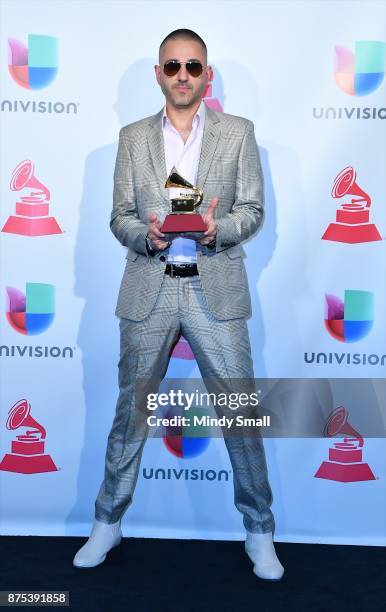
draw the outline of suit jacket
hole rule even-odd
[[[206,108],[206,116],[196,184],[204,191],[204,199],[198,210],[201,214],[205,213],[211,198],[218,195],[219,200],[215,213],[217,227],[216,248],[212,251],[200,245],[197,254],[197,264],[202,285],[210,310],[217,319],[226,320],[251,316],[251,306],[247,278],[243,260],[245,254],[240,243],[256,232],[263,220],[263,179],[252,121]],[[149,214],[153,211],[161,218],[171,211],[168,190],[163,187],[167,177],[165,163],[161,111],[155,115],[133,123],[121,129],[114,176],[114,195],[110,226],[112,231],[121,244],[127,247],[127,261],[121,284],[116,311],[117,316],[138,321],[143,320],[152,310],[161,287],[166,263],[165,253],[160,252],[153,256],[148,255],[145,242]]]

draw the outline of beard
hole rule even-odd
[[[176,85],[170,88],[166,87],[164,83],[160,83],[161,89],[167,101],[177,108],[187,108],[196,105],[202,98],[203,92],[204,94],[206,84],[199,88],[195,91],[191,88],[187,88],[186,92],[182,94],[176,90]]]

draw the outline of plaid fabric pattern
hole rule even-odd
[[[142,401],[136,400],[136,380],[160,381],[165,375],[169,362],[171,349],[181,332],[187,340],[195,354],[201,375],[208,385],[211,379],[216,388],[231,379],[253,379],[253,367],[246,319],[218,321],[209,310],[199,277],[183,278],[172,278],[165,275],[155,304],[149,316],[141,321],[120,319],[121,349],[119,367],[119,394],[114,421],[109,435],[106,453],[105,474],[95,505],[95,515],[98,520],[108,523],[117,522],[131,503],[138,476],[142,452],[149,430],[146,421],[147,414],[142,405]],[[243,514],[244,525],[248,531],[261,533],[274,530],[274,520],[270,507],[272,503],[272,494],[268,479],[263,442],[260,436],[224,437],[233,470],[235,499],[236,508]],[[222,409],[218,407],[218,416],[222,416]],[[208,386],[208,393],[213,390]]]
[[[219,201],[215,216],[217,225],[216,252],[203,248],[197,254],[197,264],[207,302],[214,316],[221,321],[250,316],[250,299],[247,279],[243,260],[244,254],[240,243],[255,233],[262,224],[264,212],[263,201],[263,177],[252,122],[236,116],[215,112],[207,107],[201,154],[199,162],[197,184],[204,192],[204,200],[198,211],[204,213],[212,197],[219,196]],[[161,220],[170,212],[170,204],[167,190],[164,185],[167,178],[161,124],[162,111],[155,115],[124,127],[120,132],[119,143],[114,176],[114,197],[110,224],[114,235],[128,249],[126,265],[121,284],[116,311],[117,316],[139,321],[147,317],[153,308],[160,290],[166,264],[166,252],[150,257],[147,253],[145,242],[149,214],[154,211]]]

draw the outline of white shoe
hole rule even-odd
[[[120,521],[110,524],[104,523],[95,519],[90,536],[86,543],[82,546],[76,554],[73,560],[73,566],[81,568],[89,568],[94,567],[100,564],[105,560],[107,552],[119,545],[122,537],[122,533],[120,525]]]
[[[245,549],[247,553],[254,565],[253,571],[259,578],[267,580],[280,580],[284,573],[284,569],[277,557],[274,546],[272,532],[264,533],[252,533],[247,531],[245,543]]]

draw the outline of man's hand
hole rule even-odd
[[[204,235],[205,237],[199,240],[202,245],[206,245],[210,243],[215,239],[216,235],[217,228],[214,219],[214,212],[219,200],[219,197],[215,197],[210,200],[210,202],[206,212],[203,216],[203,220],[207,227],[207,229]]]
[[[152,212],[149,216],[148,232],[147,236],[154,250],[161,251],[169,246],[169,241],[163,240],[164,234],[160,232],[161,223],[156,214],[157,213]]]

